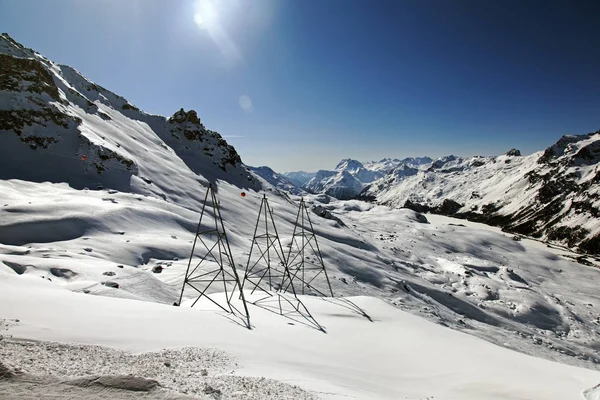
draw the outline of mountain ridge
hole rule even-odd
[[[7,34],[1,34],[0,42],[0,131],[8,132],[0,135],[0,179],[20,179],[37,182],[65,182],[77,189],[102,187],[172,198],[186,202],[186,195],[173,184],[173,179],[183,186],[203,185],[225,179],[239,187],[259,189],[260,184],[243,163],[237,151],[216,132],[206,129],[194,110],[185,111],[181,109],[168,118],[145,113],[122,97],[89,80],[72,67],[55,63],[31,49],[25,48]],[[147,153],[151,154],[152,163],[144,162]]]
[[[519,150],[513,149],[501,156],[464,158],[451,156],[438,159],[427,169],[399,177],[387,176],[366,187],[357,198],[395,207],[405,207],[422,212],[432,212],[500,226],[506,231],[562,244],[586,253],[600,254],[600,174],[597,169],[600,158],[600,131],[580,135],[566,135],[545,150],[526,156],[521,156]]]

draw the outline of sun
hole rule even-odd
[[[222,54],[228,62],[234,63],[243,59],[240,51],[233,39],[231,35],[231,31],[234,20],[236,17],[236,9],[234,0],[196,0],[194,4],[194,10],[193,19],[199,30],[216,44]]]
[[[199,28],[204,29],[210,30],[215,28],[219,22],[219,14],[217,6],[215,1],[211,0],[198,0],[196,3],[194,18],[194,21]]]

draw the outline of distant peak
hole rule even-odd
[[[358,161],[353,159],[347,158],[348,159],[343,159],[339,162],[335,168],[336,170],[345,169],[355,169],[364,168],[364,167],[362,163]]]
[[[17,42],[7,33],[2,33],[0,36],[1,37],[6,40],[17,46],[22,48],[23,46]]]
[[[6,53],[10,55],[14,55],[19,57],[23,57],[27,58],[34,57],[35,53],[32,49],[27,48],[15,40],[7,33],[2,33],[0,36],[0,53]]]

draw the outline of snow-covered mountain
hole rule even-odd
[[[396,159],[385,158],[379,161],[371,161],[364,164],[356,160],[350,159],[344,159],[339,162],[334,170],[321,170],[302,183],[302,179],[291,180],[297,185],[312,193],[324,193],[342,200],[355,198],[367,185],[383,177],[387,174],[398,168],[402,169],[407,168],[423,168],[430,164],[433,160],[427,157],[420,157],[416,158]],[[299,175],[304,177],[308,177],[308,173],[298,172],[289,172],[283,175],[294,177]]]
[[[294,172],[285,172],[280,174],[284,176],[288,179],[288,180],[298,187],[302,187],[302,186],[316,175],[316,173],[307,172],[301,171],[296,171]]]
[[[387,173],[393,170],[398,167],[403,166],[407,166],[413,168],[419,168],[430,165],[434,161],[428,157],[415,157],[417,158],[409,157],[411,158],[399,159],[395,158],[393,159],[389,158],[385,158],[379,161],[372,161],[364,163],[364,167],[368,169],[373,171],[377,171]]]
[[[523,157],[518,150],[513,149],[504,155],[496,157],[476,157],[464,158],[449,156],[435,160],[426,170],[412,170],[389,174],[367,187],[359,196],[384,204],[396,207],[407,207],[421,211],[430,211],[485,222],[503,227],[506,231],[528,235],[561,243],[594,254],[600,253],[600,174],[598,162],[600,158],[600,131],[584,135],[564,136],[555,144],[544,151]]]
[[[170,118],[146,114],[120,96],[90,81],[73,68],[55,63],[16,42],[6,34],[1,34],[0,42],[0,132],[0,179],[19,179],[37,182],[68,182],[70,186],[80,189],[102,187],[138,193],[156,194],[175,201],[187,202],[188,196],[182,188],[195,187],[199,189],[209,181],[224,180],[241,187],[261,188],[259,184],[242,163],[239,155],[218,133],[206,129],[194,111],[179,110]]]
[[[274,171],[269,167],[265,166],[257,167],[248,166],[248,169],[256,175],[263,179],[269,183],[276,188],[292,194],[301,196],[307,194],[307,192],[299,187],[289,179],[284,176],[284,174],[279,174]]]
[[[4,36],[0,40],[0,299],[0,332],[14,339],[1,338],[0,391],[18,399],[25,385],[43,394],[61,392],[74,375],[139,374],[156,380],[168,394],[211,398],[385,399],[433,397],[466,399],[529,398],[548,400],[598,396],[600,335],[598,325],[600,269],[575,262],[596,263],[596,259],[524,239],[520,241],[486,225],[355,200],[340,201],[321,194],[304,196],[335,299],[299,295],[323,330],[316,329],[296,315],[282,315],[249,303],[251,330],[204,298],[190,309],[198,293],[186,289],[179,308],[171,305],[178,300],[188,264],[200,264],[202,253],[191,250],[208,182],[214,182],[235,269],[244,274],[262,198],[267,194],[283,249],[292,246],[300,198],[277,190],[286,182],[267,168],[246,169],[236,152],[217,134],[204,128],[195,112],[179,110],[170,118],[148,115],[115,94],[86,79],[70,67],[58,65]],[[445,159],[426,172],[427,166],[396,165],[390,173],[395,185],[429,173],[434,186],[449,178],[448,193],[463,193],[465,170],[473,181],[482,173],[481,195],[500,198],[514,174],[563,168],[561,161],[576,148],[582,174],[595,158],[595,147],[583,140],[554,148],[539,161],[515,154],[495,158]],[[356,180],[361,170],[357,163],[347,162],[334,175]],[[350,299],[372,316],[372,322],[341,304]],[[22,381],[7,375],[17,375],[13,366],[26,370]],[[315,279],[310,286],[322,290],[326,279]],[[209,295],[216,300],[223,296],[221,286]],[[215,263],[199,266],[202,272],[213,270]],[[47,382],[36,374],[57,375]]]
[[[302,186],[306,190],[312,193],[323,193],[341,199],[351,199],[361,192],[367,184],[376,180],[383,176],[383,172],[366,169],[359,161],[348,159],[344,159],[338,163],[333,171],[323,170],[319,170],[316,175]]]

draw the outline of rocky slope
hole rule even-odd
[[[235,149],[216,132],[206,129],[194,111],[179,110],[170,118],[144,113],[125,99],[90,81],[73,68],[55,63],[34,51],[19,44],[5,33],[0,38],[0,179],[19,179],[37,182],[65,182],[77,189],[102,187],[185,200],[185,195],[179,188],[183,186],[195,186],[219,179],[228,181],[242,187],[259,187],[260,185],[243,164]],[[152,156],[153,163],[141,162],[140,152]]]
[[[282,174],[278,174],[269,167],[265,166],[257,167],[253,167],[249,166],[248,169],[253,173],[266,181],[271,185],[276,188],[292,194],[301,196],[307,194],[307,192],[299,187],[289,179]]]
[[[564,136],[555,144],[544,151],[524,157],[515,148],[504,155],[496,157],[478,157],[464,158],[449,156],[434,161],[429,168],[421,170],[413,169],[395,170],[367,187],[358,197],[397,207],[407,207],[420,211],[427,211],[466,218],[501,226],[507,231],[531,236],[560,243],[584,252],[600,254],[600,202],[599,191],[600,131],[583,135]]]

